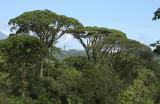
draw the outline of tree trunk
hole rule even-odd
[[[26,97],[27,93],[28,83],[27,82],[27,78],[26,80],[27,75],[26,64],[24,63],[22,63],[22,97]]]
[[[44,77],[43,76],[43,63],[40,63],[40,78]]]

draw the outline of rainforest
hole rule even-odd
[[[8,22],[11,32],[7,37],[0,40],[0,104],[160,104],[160,41],[158,40],[148,45],[136,40],[128,38],[127,34],[121,30],[108,27],[94,26],[88,26],[84,25],[78,20],[69,16],[63,15],[47,9],[42,10],[33,10],[22,13],[10,19]],[[73,49],[67,50],[57,47],[56,45],[63,36],[68,36],[68,35],[72,36],[79,44],[84,49],[78,50]],[[160,8],[153,15],[153,22],[157,22],[160,18]]]

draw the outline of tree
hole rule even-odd
[[[152,48],[153,46],[154,48],[153,52],[157,54],[158,56],[160,53],[160,41],[159,40],[157,41],[156,42],[151,44]],[[158,8],[154,13],[153,21],[154,20],[159,20],[160,18],[160,8]]]
[[[13,82],[17,80],[19,80],[19,83],[16,83],[17,88],[19,89],[14,92],[18,93],[24,97],[28,96],[27,95],[28,83],[27,78],[28,78],[31,71],[34,70],[33,72],[35,72],[35,76],[37,75],[38,71],[36,70],[38,66],[37,66],[44,57],[46,57],[47,53],[47,49],[46,49],[44,44],[37,38],[33,36],[23,35],[25,34],[18,36],[12,36],[8,38],[5,40],[0,41],[0,48],[3,53],[7,56],[7,63],[11,66],[10,69],[10,76],[12,76]],[[13,88],[16,86],[12,86]]]
[[[138,74],[138,76],[128,88],[121,94],[120,93],[119,99],[117,103],[120,104],[155,104],[153,99],[155,95],[156,89],[156,84],[155,84],[157,80],[154,74],[154,72],[149,69],[146,69],[142,67],[138,67],[140,68],[141,68],[141,69]]]
[[[154,17],[151,19],[155,20],[159,20],[160,18],[160,8],[158,8],[154,13]]]
[[[145,60],[143,54],[148,51],[146,50],[149,50],[148,47],[136,41],[128,39],[113,37],[115,36],[110,36],[112,37],[109,37],[97,46],[96,48],[101,47],[100,49],[104,49],[102,51],[96,52],[98,53],[97,58],[100,65],[108,64],[115,72],[119,74],[121,79],[125,79],[127,83],[129,83],[133,81],[136,76],[137,69],[134,67],[137,67],[137,65],[145,65],[147,61],[145,57]],[[149,57],[149,54],[147,54],[148,56]],[[153,58],[152,55],[151,58]],[[116,40],[116,44],[115,42]],[[149,60],[151,59],[147,59]]]
[[[87,58],[83,56],[69,56],[71,57],[67,57],[63,60],[65,64],[69,66],[70,67],[72,67],[76,69],[77,70],[81,71],[85,68],[84,67],[87,63]]]
[[[59,15],[51,11],[47,10],[36,10],[34,11],[26,12],[15,18],[10,20],[8,24],[12,26],[11,29],[11,31],[15,31],[16,32],[15,36],[16,34],[21,35],[19,34],[24,33],[30,35],[34,35],[36,36],[45,44],[49,51],[51,51],[54,46],[53,46],[60,37],[65,34],[69,30],[73,30],[80,27],[83,27],[83,25],[77,20],[73,18],[68,17],[63,15]],[[41,77],[43,77],[44,65],[46,62],[42,63],[40,63],[41,69]],[[46,60],[47,62],[47,59]]]
[[[126,35],[122,32],[118,30],[105,28],[98,27],[94,27],[88,26],[89,27],[81,28],[70,31],[74,37],[75,38],[79,41],[84,48],[86,52],[88,59],[92,59],[92,60],[96,61],[96,54],[98,54],[94,51],[98,50],[99,51],[101,50],[100,48],[98,49],[94,48],[96,45],[100,43],[105,39],[109,37],[116,36],[117,38],[120,37],[126,38]]]
[[[160,55],[160,41],[156,41],[156,42],[151,44],[151,47],[155,48],[153,50],[153,51],[155,54]]]
[[[68,17],[63,15],[59,15],[51,11],[47,10],[33,10],[35,11],[26,12],[15,18],[10,20],[8,24],[12,26],[11,29],[11,31],[16,31],[16,34],[23,33],[27,33],[25,34],[31,35],[32,34],[36,36],[43,42],[44,42],[47,47],[48,48],[52,47],[52,46],[56,41],[58,39],[63,35],[69,30],[71,29],[75,29],[83,26],[79,21],[73,18]]]
[[[83,104],[115,104],[119,92],[122,90],[123,86],[122,80],[119,79],[118,75],[112,71],[112,69],[105,64],[105,65],[98,66],[93,63],[88,63],[84,69],[83,69],[82,73],[82,77],[79,82],[78,84],[79,89],[79,93],[81,97],[83,100]]]

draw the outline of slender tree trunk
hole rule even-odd
[[[44,77],[43,76],[43,63],[44,65],[43,61],[41,64],[40,62],[40,78]]]
[[[90,60],[89,49],[87,47],[83,45],[84,48],[86,52],[88,60]]]
[[[26,64],[24,63],[22,63],[22,97],[26,97],[27,93],[28,83],[27,82],[27,78],[26,80],[27,75]]]

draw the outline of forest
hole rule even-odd
[[[45,9],[47,10],[36,10],[25,12],[18,16],[9,20],[8,24],[12,33],[11,33],[7,39],[0,40],[0,104],[160,104],[160,41],[158,40],[154,43],[150,43],[150,45],[145,45],[138,41],[131,39],[129,39],[125,33],[119,30],[106,27],[90,26],[85,26],[76,19],[68,16],[58,14],[52,11]],[[69,50],[68,52],[59,48],[55,45],[63,35],[72,35],[76,41],[78,41],[84,49],[83,51]],[[153,14],[153,20],[160,20],[160,8]]]

